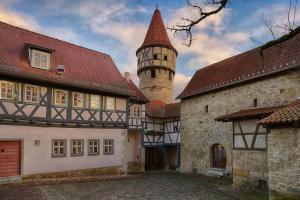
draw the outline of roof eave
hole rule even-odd
[[[20,69],[16,69],[20,71],[13,71],[8,69],[11,68],[15,68],[13,67],[9,67],[1,65],[0,66],[0,74],[3,75],[14,78],[29,79],[34,81],[47,83],[60,85],[65,86],[75,87],[79,89],[83,89],[94,90],[100,92],[118,95],[126,97],[128,97],[132,96],[132,92],[128,87],[128,91],[122,91],[117,89],[117,87],[107,88],[102,88],[98,86],[93,86],[93,84],[91,83],[80,81],[80,83],[74,83],[74,80],[65,80],[59,77],[55,78],[50,77],[46,77],[46,75],[40,75],[28,73],[21,72]]]
[[[194,94],[187,95],[183,95],[184,90],[180,95],[179,94],[176,98],[177,100],[179,99],[181,100],[198,96],[211,92],[216,90],[220,90],[240,84],[246,83],[246,82],[258,79],[272,75],[289,70],[294,69],[300,69],[300,65],[295,65],[293,66],[287,67],[283,69],[281,69],[267,73],[262,74],[257,76],[248,78],[235,82],[230,83],[226,85],[219,86],[214,88],[205,90]]]

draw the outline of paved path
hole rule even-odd
[[[68,200],[85,200],[83,199],[93,200],[100,199],[115,200],[141,199],[146,200],[151,199],[160,200],[168,200],[166,199],[179,200],[197,199],[206,200],[267,200],[266,193],[245,191],[232,188],[230,181],[226,180],[201,176],[195,176],[171,173],[148,173],[141,178],[133,179],[115,180],[107,181],[89,182],[71,183],[51,185],[33,186],[16,186],[10,187],[4,186],[0,186],[0,200]]]

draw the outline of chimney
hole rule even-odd
[[[131,80],[130,76],[130,72],[125,72],[125,79],[126,81],[130,81]]]

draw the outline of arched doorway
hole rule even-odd
[[[225,150],[223,146],[219,144],[214,144],[216,145],[213,145],[211,150],[212,154],[212,167],[215,168],[220,168],[225,169],[226,167],[226,154]]]

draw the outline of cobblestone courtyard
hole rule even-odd
[[[257,191],[244,191],[232,188],[231,184],[229,180],[219,179],[200,176],[195,176],[171,173],[149,173],[142,177],[134,179],[115,180],[107,181],[89,182],[69,183],[52,185],[30,186],[0,186],[0,200],[14,200],[12,199],[33,200],[81,200],[86,199],[90,200],[97,199],[164,199],[190,199],[213,200],[263,200],[268,199],[265,193]]]

